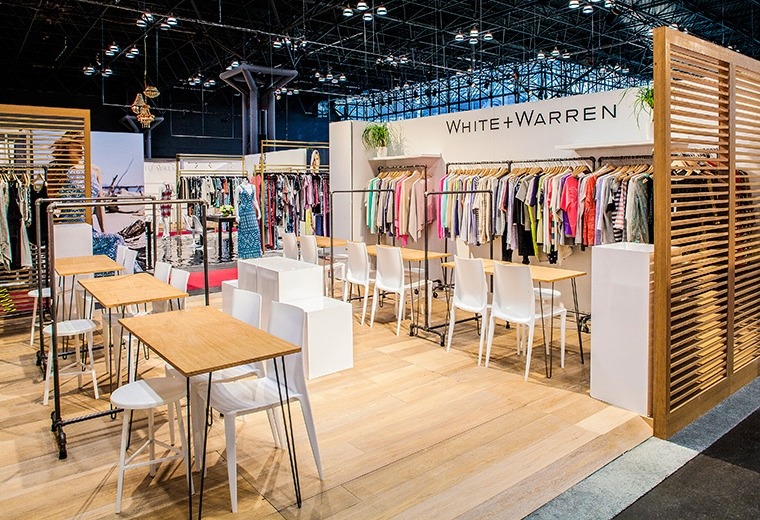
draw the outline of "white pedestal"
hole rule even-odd
[[[262,326],[268,324],[269,310],[272,301],[291,303],[296,300],[323,296],[323,267],[282,257],[267,257],[254,259],[238,260],[238,283],[240,289],[258,292],[262,297]]]
[[[232,309],[232,297],[234,289],[238,288],[238,280],[231,280],[223,281],[221,286],[222,298],[222,309],[225,314],[231,315]]]
[[[651,266],[653,246],[648,244],[620,243],[592,247],[592,299],[591,370],[590,393],[592,397],[646,416],[651,415],[651,400],[649,392],[651,377],[650,320]]]
[[[353,320],[351,304],[326,297],[318,297],[291,301],[287,302],[303,309],[306,315],[305,336],[303,353],[304,369],[307,378],[312,379],[353,367],[353,335],[352,330]]]

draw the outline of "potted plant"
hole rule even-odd
[[[390,141],[390,131],[386,123],[369,123],[362,133],[362,142],[368,150],[375,149],[376,157],[383,157],[387,156],[387,148]]]
[[[633,103],[633,108],[637,123],[640,128],[640,117],[642,113],[646,113],[648,117],[646,119],[646,136],[648,140],[653,137],[654,87],[650,84],[638,88],[635,93],[635,97]]]

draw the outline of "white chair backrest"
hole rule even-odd
[[[285,257],[294,260],[298,260],[298,246],[296,237],[295,233],[283,233],[283,253]]]
[[[347,246],[348,252],[346,278],[348,282],[355,283],[366,283],[369,279],[369,263],[366,245],[364,242],[348,242]]]
[[[93,255],[93,244],[92,225],[84,223],[74,223],[70,224],[54,224],[55,258],[85,256]],[[41,224],[46,225],[46,220]]]
[[[495,313],[506,314],[519,318],[528,319],[535,316],[535,299],[530,269],[528,265],[510,265],[499,263],[494,263],[494,287],[493,308]]]
[[[154,265],[154,277],[157,279],[166,283],[169,283],[172,267],[171,263],[159,261]]]
[[[384,246],[378,245],[376,249],[377,253],[377,265],[376,284],[379,289],[399,292],[405,283],[404,276],[403,261],[400,247]]]
[[[127,248],[124,259],[124,265],[125,269],[121,273],[127,275],[130,274],[134,274],[137,255],[137,251],[130,248]]]
[[[184,270],[178,269],[172,269],[170,280],[170,284],[174,287],[183,291],[187,292],[188,282],[190,274],[189,272]],[[176,300],[177,304],[180,309],[185,309],[185,298],[181,298]]]
[[[257,328],[261,328],[261,308],[262,298],[260,294],[255,292],[234,288],[232,296],[232,303],[231,316],[252,326]]]
[[[488,291],[487,282],[482,259],[478,258],[474,259],[466,258],[455,256],[455,277],[454,300],[455,305],[460,304],[470,308],[481,307],[487,305]]]
[[[127,246],[123,245],[118,245],[117,248],[115,261],[121,265],[124,266],[127,252],[129,249]]]
[[[316,239],[315,235],[301,235],[301,260],[308,263],[315,264],[319,264],[318,255],[318,251]]]
[[[473,255],[468,245],[465,241],[460,238],[456,238],[455,241],[456,252],[455,255],[462,258],[473,258]]]
[[[303,347],[305,320],[305,313],[301,308],[280,302],[272,301],[270,306],[268,329],[269,333],[297,346]],[[300,394],[307,394],[302,356],[301,352],[285,356],[285,365],[287,372],[288,389]],[[275,373],[275,360],[269,359],[266,363],[266,377],[272,380],[276,380]],[[277,365],[281,384],[284,384],[282,369],[282,364],[278,358]]]

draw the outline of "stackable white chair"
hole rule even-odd
[[[481,364],[482,353],[489,307],[488,300],[488,288],[482,259],[478,258],[472,259],[455,256],[455,279],[454,294],[452,299],[449,319],[446,351],[450,351],[453,334],[456,322],[456,308],[481,315],[481,322],[478,358],[478,365]]]
[[[223,415],[225,424],[226,454],[232,511],[237,512],[236,428],[235,421],[238,416],[256,412],[269,410],[276,414],[280,413],[280,394],[285,395],[284,379],[282,373],[282,363],[277,360],[277,368],[280,372],[280,385],[276,382],[274,361],[269,359],[266,363],[266,376],[258,379],[246,379],[223,383],[213,384],[211,391],[211,407]],[[299,401],[311,447],[320,479],[324,479],[315,426],[303,368],[302,353],[285,356],[289,399]],[[298,346],[303,346],[305,315],[300,308],[279,302],[272,302],[269,318],[269,333]],[[197,391],[201,398],[205,400],[207,385],[197,385]],[[277,443],[280,448],[284,444],[281,436]],[[277,432],[282,425],[277,418]]]
[[[488,367],[495,328],[495,320],[500,319],[517,325],[518,353],[523,352],[526,356],[526,363],[524,379],[528,381],[536,321],[554,316],[559,316],[561,325],[561,366],[564,367],[565,347],[565,330],[567,310],[561,304],[553,309],[544,307],[543,315],[538,308],[529,267],[525,265],[509,265],[497,263],[494,266],[494,295],[488,329],[485,366]],[[523,346],[524,334],[523,327],[527,327],[527,347]],[[547,338],[543,338],[545,347],[548,353]]]
[[[44,287],[42,290],[42,296],[40,299],[39,290],[35,289],[28,292],[26,296],[33,298],[33,312],[31,324],[30,341],[30,345],[34,345],[35,334],[35,330],[38,319],[38,311],[42,314],[42,304],[45,299],[49,299],[51,296],[51,292],[49,287]]]
[[[126,255],[129,248],[124,245],[118,245],[117,248],[115,260],[119,265],[125,266],[126,260]]]
[[[297,260],[299,259],[299,252],[297,240],[295,233],[283,233],[283,253],[285,257],[290,259]]]
[[[61,351],[62,338],[73,338],[74,362],[62,367],[59,361],[59,376],[77,376],[78,386],[82,388],[82,376],[89,372],[92,379],[95,399],[99,399],[99,392],[92,348],[93,344],[93,333],[98,327],[97,323],[88,319],[76,319],[57,322],[58,351]],[[53,348],[48,348],[47,369],[44,387],[43,404],[48,405],[50,388],[52,378]],[[76,338],[81,335],[87,343],[87,359],[83,361],[80,354],[80,346]],[[44,334],[50,336],[52,332],[52,323],[43,328]]]
[[[166,283],[169,283],[172,267],[171,263],[159,261],[154,265],[154,277],[157,279]]]
[[[380,293],[381,291],[397,294],[396,308],[397,322],[396,335],[399,335],[401,322],[405,314],[405,301],[407,291],[411,295],[410,299],[414,297],[414,290],[418,284],[408,282],[404,268],[402,255],[400,247],[382,246],[377,246],[377,257],[375,286],[373,294],[373,304],[371,312],[370,327],[373,326]],[[424,283],[425,287],[419,287],[426,291],[428,314],[430,311],[430,304],[432,293],[432,283],[428,281]]]
[[[196,240],[196,235],[202,233],[203,229],[203,225],[199,218],[195,215],[183,215],[183,221],[185,228],[185,230],[191,232],[193,244],[194,249],[200,246]]]
[[[316,239],[316,235],[301,235],[301,260],[308,263],[323,266],[325,275],[325,293],[329,292],[328,286],[331,265],[328,258],[323,262],[320,261]],[[338,278],[341,279],[345,277],[345,262],[334,262],[332,265]]]
[[[357,285],[364,288],[363,304],[362,311],[361,324],[363,325],[365,319],[369,294],[369,287],[372,280],[366,244],[362,242],[347,242],[348,254],[343,289],[343,301],[347,301],[348,296],[350,295],[352,286]]]
[[[187,292],[188,283],[190,274],[188,271],[179,269],[172,269],[170,280],[170,284],[174,287],[182,291]],[[169,301],[169,306],[171,310],[184,309],[185,307],[185,302],[186,298],[177,298]]]
[[[156,465],[161,462],[180,459],[184,459],[187,475],[188,485],[192,486],[190,462],[188,454],[188,444],[185,432],[180,402],[185,396],[185,385],[183,381],[170,377],[159,377],[135,381],[120,387],[111,394],[111,402],[113,406],[124,410],[118,472],[116,507],[116,514],[121,512],[124,476],[125,470],[150,465],[149,475],[156,475]],[[173,444],[173,417],[176,416],[180,435],[180,449],[155,439],[154,410],[161,406],[167,406],[173,411],[169,415]],[[127,458],[127,446],[130,430],[130,412],[137,410],[148,410],[148,439]],[[155,448],[156,444],[174,455],[156,458]],[[149,451],[149,460],[141,462],[133,462],[147,447]]]

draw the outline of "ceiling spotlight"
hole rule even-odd
[[[110,77],[113,73],[112,69],[108,68],[103,69],[102,73],[100,74],[104,77]]]
[[[560,56],[560,52],[558,48],[556,46],[551,52],[551,56],[554,58],[556,58]]]
[[[405,83],[403,85],[404,88],[408,88],[409,86],[409,84],[406,80]]]
[[[365,11],[369,8],[367,2],[363,1],[359,1],[357,4],[357,10],[361,11]]]
[[[565,50],[564,50],[561,57],[564,59],[569,59],[570,57],[571,56],[569,51]]]
[[[585,14],[589,14],[593,13],[593,6],[590,4],[585,4],[582,9],[582,12]]]
[[[171,27],[169,23],[165,21],[163,21],[162,23],[161,21],[160,28],[162,30],[169,30]]]
[[[177,26],[179,22],[178,21],[175,17],[171,16],[167,18],[166,21],[170,26]]]
[[[580,6],[580,1],[578,0],[569,0],[569,2],[568,7],[571,9],[578,9]]]
[[[474,27],[469,31],[469,36],[472,38],[477,38],[479,34],[478,28]]]
[[[478,42],[478,38],[476,37],[470,37],[469,40],[469,44],[472,45],[476,45]]]
[[[489,31],[488,31],[484,33],[482,37],[484,41],[489,41],[493,40],[493,36],[491,32]]]
[[[456,42],[460,42],[464,41],[464,35],[460,30],[455,36],[455,40]]]
[[[379,6],[378,6],[376,10],[376,14],[380,16],[384,16],[387,15],[388,9],[381,5]]]
[[[653,28],[650,27],[648,30],[648,36],[653,36]]]
[[[347,79],[344,73],[339,76],[339,81],[344,82],[347,80]]]
[[[353,10],[348,6],[346,6],[343,10],[343,16],[345,17],[349,17],[353,15]]]
[[[239,61],[237,60],[233,60],[226,68],[226,70],[231,70],[239,66]]]
[[[333,75],[329,70],[328,73],[326,75],[326,79],[328,80],[332,80],[334,76]]]
[[[282,46],[283,45],[281,41],[278,38],[274,40],[272,44],[275,49],[280,49]]]
[[[537,56],[538,59],[541,60],[545,59],[546,56],[543,50],[539,50]]]
[[[368,12],[365,12],[362,17],[362,19],[366,22],[373,20],[373,16],[372,13]]]
[[[88,65],[88,66],[83,67],[83,73],[88,76],[91,76],[95,74],[96,70],[92,65]]]

